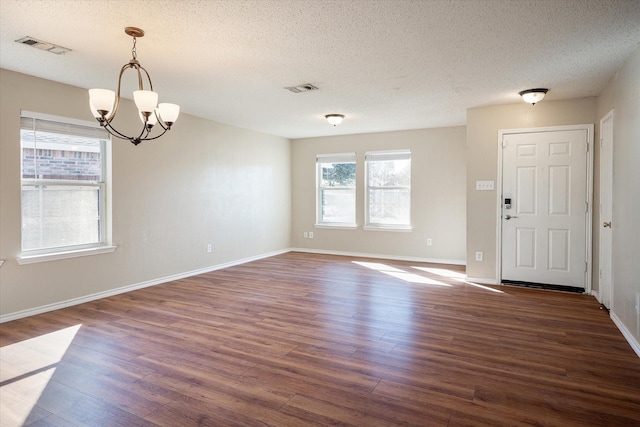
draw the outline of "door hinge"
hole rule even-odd
[[[585,212],[587,212],[588,214],[589,210],[589,203],[587,202],[585,202]]]
[[[586,146],[586,151],[588,154],[589,150],[589,145],[590,145],[587,141]]]
[[[585,274],[588,270],[588,264],[586,261],[584,264],[585,269],[584,270]]]

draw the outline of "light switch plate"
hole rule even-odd
[[[493,191],[494,189],[494,181],[476,181],[476,190],[479,191]]]

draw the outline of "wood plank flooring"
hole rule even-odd
[[[592,296],[507,287],[483,286],[465,283],[463,267],[297,253],[293,252],[258,261],[0,325],[0,380],[1,426],[306,426],[321,425],[344,426],[640,426],[640,360]]]

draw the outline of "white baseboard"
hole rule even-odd
[[[598,291],[594,290],[592,290],[591,293],[591,295],[595,297],[595,298],[599,303],[603,303],[602,302],[599,296]]]
[[[613,321],[630,345],[637,355],[640,357],[640,344],[626,327],[622,322],[615,314],[612,310],[609,315]]]
[[[466,261],[464,260],[437,259],[416,257],[400,256],[381,254],[351,252],[327,250],[303,248],[290,248],[290,251],[297,252],[311,253],[332,255],[356,257],[361,258],[387,259],[392,260],[419,262],[443,264],[460,265],[466,265]]]
[[[497,285],[501,284],[495,279],[481,278],[470,277],[466,277],[466,281],[474,283],[490,285]]]
[[[68,307],[136,290],[181,279],[222,269],[289,252],[289,248],[277,251],[246,258],[186,272],[159,278],[110,290],[55,303],[24,310],[4,315],[0,315],[0,323],[6,322]]]

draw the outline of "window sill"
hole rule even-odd
[[[101,246],[99,247],[60,252],[53,252],[44,254],[30,255],[18,256],[17,261],[19,265],[23,265],[64,259],[108,253],[114,252],[117,248],[117,246]]]
[[[402,232],[411,232],[413,228],[412,226],[374,226],[368,225],[370,226],[364,226],[363,229],[369,231],[381,231]]]
[[[356,224],[315,224],[314,226],[315,228],[334,229],[349,229],[354,230],[358,229],[358,225]]]

